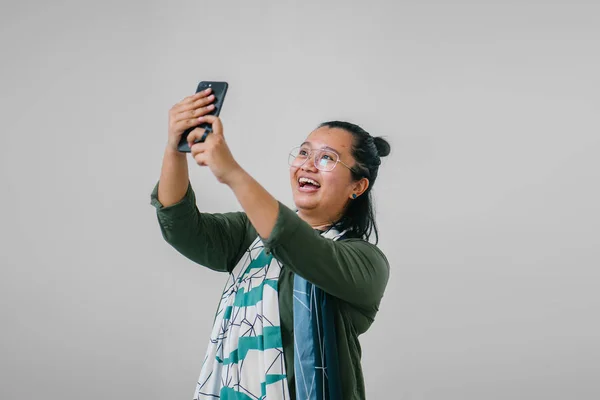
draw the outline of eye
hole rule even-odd
[[[324,160],[328,162],[336,162],[338,158],[336,154],[328,151],[322,151],[320,157],[321,160]]]
[[[298,154],[301,156],[306,156],[308,155],[308,151],[304,149],[300,149]]]

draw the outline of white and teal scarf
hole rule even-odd
[[[265,253],[262,241],[257,237],[231,273],[225,286],[215,318],[210,340],[193,399],[250,400],[341,400],[333,310],[330,297],[321,290],[297,275],[294,276],[294,360],[296,385],[296,399],[290,399],[281,337],[278,294],[278,282],[282,266],[280,262],[272,256]],[[321,235],[329,239],[338,240],[343,234],[332,228]]]

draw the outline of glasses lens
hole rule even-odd
[[[318,169],[324,171],[332,171],[336,164],[337,164],[338,158],[337,154],[333,152],[325,150],[321,150],[316,153],[315,159],[315,163]]]
[[[288,161],[290,166],[297,167],[298,167],[304,164],[308,158],[309,154],[310,154],[309,150],[306,149],[301,147],[298,147],[291,150]]]

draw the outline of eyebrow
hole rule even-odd
[[[341,154],[338,150],[333,148],[329,146],[324,146],[320,149],[325,149],[334,151],[335,152],[339,155],[341,155]],[[305,142],[301,144],[301,146],[310,145],[312,144],[306,140]]]

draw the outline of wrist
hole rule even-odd
[[[173,145],[168,144],[166,147],[165,152],[165,156],[173,157],[178,158],[185,158],[186,156],[186,154],[176,149],[178,148],[171,146]]]
[[[249,176],[245,170],[241,166],[237,165],[238,166],[231,171],[223,182],[233,190],[234,190],[245,182]]]

